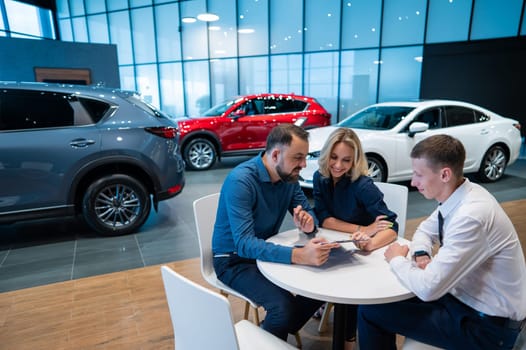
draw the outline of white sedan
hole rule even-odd
[[[519,155],[521,143],[520,124],[517,120],[504,117],[481,107],[466,102],[443,100],[430,100],[415,102],[388,102],[371,105],[355,113],[335,125],[309,130],[309,154],[307,158],[307,166],[300,174],[300,186],[312,189],[312,180],[314,172],[318,169],[318,160],[321,148],[331,133],[338,127],[352,128],[359,137],[368,160],[369,174],[375,181],[394,182],[409,180],[412,175],[410,152],[414,145],[424,138],[437,134],[448,134],[462,141],[466,150],[465,173],[477,173],[481,181],[486,182],[497,181],[502,177],[507,166],[515,162]]]

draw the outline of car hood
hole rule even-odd
[[[332,132],[341,127],[335,125],[330,126],[317,128],[308,130],[309,134],[309,152],[320,151]],[[358,136],[361,141],[371,136],[385,131],[374,130],[358,129],[352,129]]]

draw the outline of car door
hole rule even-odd
[[[71,169],[82,166],[81,159],[98,151],[100,146],[99,131],[94,125],[75,126],[75,118],[69,95],[45,92],[25,91],[18,91],[3,92],[0,111],[3,120],[9,120],[8,126],[4,125],[0,133],[0,176],[2,180],[0,186],[0,212],[14,211],[65,206],[71,182]]]
[[[446,126],[442,131],[460,140],[464,146],[466,153],[466,159],[464,165],[464,169],[477,168],[480,160],[488,148],[488,136],[492,131],[486,122],[475,123],[476,112],[473,109],[462,106],[445,106]]]
[[[233,119],[228,136],[229,150],[263,149],[266,144],[266,138],[272,129],[277,123],[273,117],[273,109],[269,107],[268,99],[264,98],[255,98],[244,103],[238,110],[234,111],[231,117]],[[235,133],[231,131],[235,129]]]
[[[412,166],[410,154],[415,145],[422,140],[432,135],[438,134],[443,132],[442,128],[445,122],[444,110],[440,107],[433,107],[417,112],[412,116],[410,116],[410,120],[398,135],[396,135],[397,144],[396,161],[393,165],[390,172],[390,176],[407,179],[412,177]],[[417,133],[413,136],[409,136],[409,126],[414,122],[420,122],[427,123],[429,128],[423,132]]]

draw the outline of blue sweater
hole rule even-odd
[[[284,263],[291,263],[292,248],[264,242],[270,237],[278,233],[287,211],[291,213],[296,206],[300,205],[315,218],[314,213],[308,201],[298,183],[286,183],[282,181],[273,184],[263,163],[262,154],[239,165],[230,172],[223,184],[221,191],[212,241],[212,249],[214,254],[229,253],[235,252],[240,256],[245,258]]]
[[[388,209],[383,199],[383,193],[377,188],[372,179],[367,176],[361,176],[352,183],[350,177],[344,177],[334,185],[331,177],[323,177],[317,170],[313,177],[313,192],[315,207],[315,212],[321,226],[326,218],[331,217],[347,222],[363,226],[367,226],[374,222],[378,215],[387,215],[386,219],[394,223],[392,229],[398,233],[398,224],[396,221],[397,215]]]

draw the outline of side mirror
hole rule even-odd
[[[410,137],[414,137],[415,134],[418,133],[427,131],[429,129],[429,125],[427,123],[419,122],[413,122],[409,127],[409,131],[408,136]]]
[[[237,120],[238,118],[246,116],[246,112],[242,109],[238,109],[238,110],[233,111],[230,116],[232,119]]]

